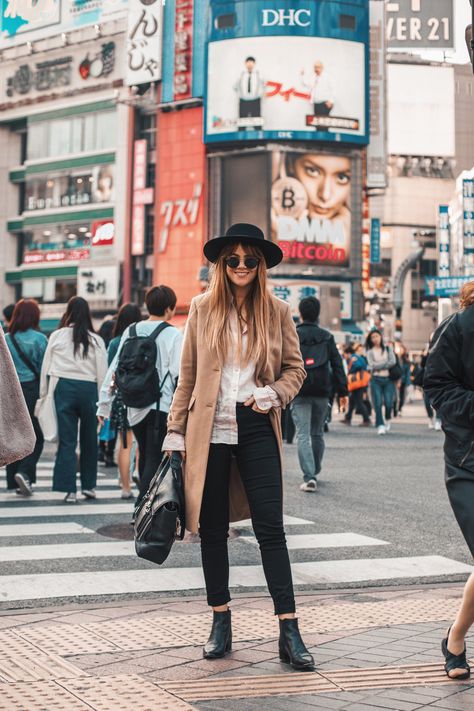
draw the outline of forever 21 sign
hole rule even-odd
[[[453,24],[453,0],[388,0],[386,5],[387,19],[387,42],[390,49],[426,48],[445,49],[454,49]]]

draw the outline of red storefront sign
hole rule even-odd
[[[141,190],[135,190],[133,194],[133,205],[140,205],[153,204],[154,196],[154,192],[153,188],[149,187],[150,188],[139,189]]]
[[[92,246],[96,247],[99,246],[109,246],[114,244],[115,226],[113,220],[108,220],[106,221],[99,221],[92,223],[91,229],[92,237]]]
[[[88,259],[90,255],[89,249],[72,249],[70,250],[52,250],[48,251],[44,250],[37,250],[25,252],[23,260],[23,264],[44,263],[51,263],[70,260],[79,260]]]
[[[205,231],[204,187],[205,183],[205,153],[202,138],[202,108],[195,108],[161,114],[158,135],[159,144],[157,148],[157,171],[158,179],[155,213],[155,258],[154,283],[164,283],[174,289],[177,295],[179,308],[188,308],[192,298],[200,292],[199,271],[204,262],[202,253]]]
[[[189,98],[192,94],[192,40],[193,18],[193,0],[176,0],[175,21],[174,50],[174,78],[173,82],[174,100],[177,101]]]

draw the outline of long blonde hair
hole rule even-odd
[[[245,366],[251,361],[255,362],[257,375],[262,371],[268,360],[269,348],[270,296],[268,288],[267,270],[264,257],[260,249],[251,245],[242,245],[246,253],[260,259],[256,277],[253,281],[244,303],[247,316],[247,349],[243,354],[240,327],[238,331],[238,350]],[[208,291],[210,316],[205,327],[204,334],[211,351],[217,355],[221,364],[225,362],[232,344],[231,325],[232,310],[235,306],[235,301],[230,282],[226,272],[226,258],[232,254],[239,243],[237,242],[223,249],[216,263],[212,268]]]

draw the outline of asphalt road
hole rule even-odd
[[[443,482],[442,433],[429,430],[420,402],[407,406],[404,418],[398,418],[386,438],[377,436],[375,429],[342,426],[336,414],[326,439],[327,449],[317,494],[300,493],[301,476],[298,465],[296,444],[286,445],[285,484],[285,514],[310,522],[303,524],[291,524],[286,532],[291,535],[352,533],[383,541],[384,545],[305,546],[291,551],[292,563],[320,563],[324,561],[354,561],[357,569],[360,560],[441,556],[452,561],[471,564],[469,553],[450,509]],[[85,574],[100,571],[132,571],[149,570],[156,567],[133,556],[113,556],[57,558],[57,544],[78,544],[78,534],[4,536],[8,525],[21,524],[24,533],[28,533],[28,526],[40,523],[78,523],[91,531],[80,535],[82,544],[116,541],[103,528],[119,525],[118,533],[130,538],[129,505],[123,504],[123,513],[83,515],[83,503],[75,505],[74,514],[8,517],[19,505],[36,514],[53,505],[58,514],[64,511],[62,502],[41,500],[50,490],[49,479],[52,451],[50,446],[44,457],[42,486],[31,500],[20,502],[2,497],[0,504],[0,551],[15,546],[48,545],[47,554],[40,554],[32,560],[13,560],[0,562],[0,609],[67,603],[78,600],[70,595],[53,600],[37,597],[33,586],[30,599],[11,600],[2,589],[2,580],[11,581],[13,576],[59,574],[75,572]],[[378,577],[375,571],[363,581],[326,582],[324,577],[296,587],[301,590],[392,585],[423,582],[449,582],[465,580],[466,572],[444,574],[434,563],[429,575],[398,577],[396,565],[392,574]],[[232,566],[258,566],[260,562],[258,547],[242,539],[251,535],[251,528],[238,528],[239,536],[229,543]],[[176,545],[163,568],[198,568],[200,563],[199,544],[192,539]],[[93,506],[105,503],[120,503],[118,498],[109,499],[110,492],[118,490],[110,480],[116,477],[116,471],[102,469],[110,483],[99,487],[99,498]],[[142,597],[202,594],[202,590],[191,590],[133,593],[133,598]],[[94,602],[98,598],[91,593],[80,598],[82,602]],[[264,589],[260,586],[249,585],[244,592]],[[125,593],[108,598],[125,599],[131,595]]]

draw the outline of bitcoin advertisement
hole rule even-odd
[[[265,37],[247,37],[210,42],[208,48],[208,72],[206,110],[206,141],[242,141],[269,139],[292,139],[366,143],[367,126],[366,117],[366,72],[364,43],[324,37],[271,36]]]
[[[295,152],[273,151],[272,158],[271,216],[272,238],[283,249],[285,263],[315,265],[325,265],[333,267],[348,267],[350,263],[351,225],[351,159],[348,155],[323,152],[316,149],[305,152]]]

